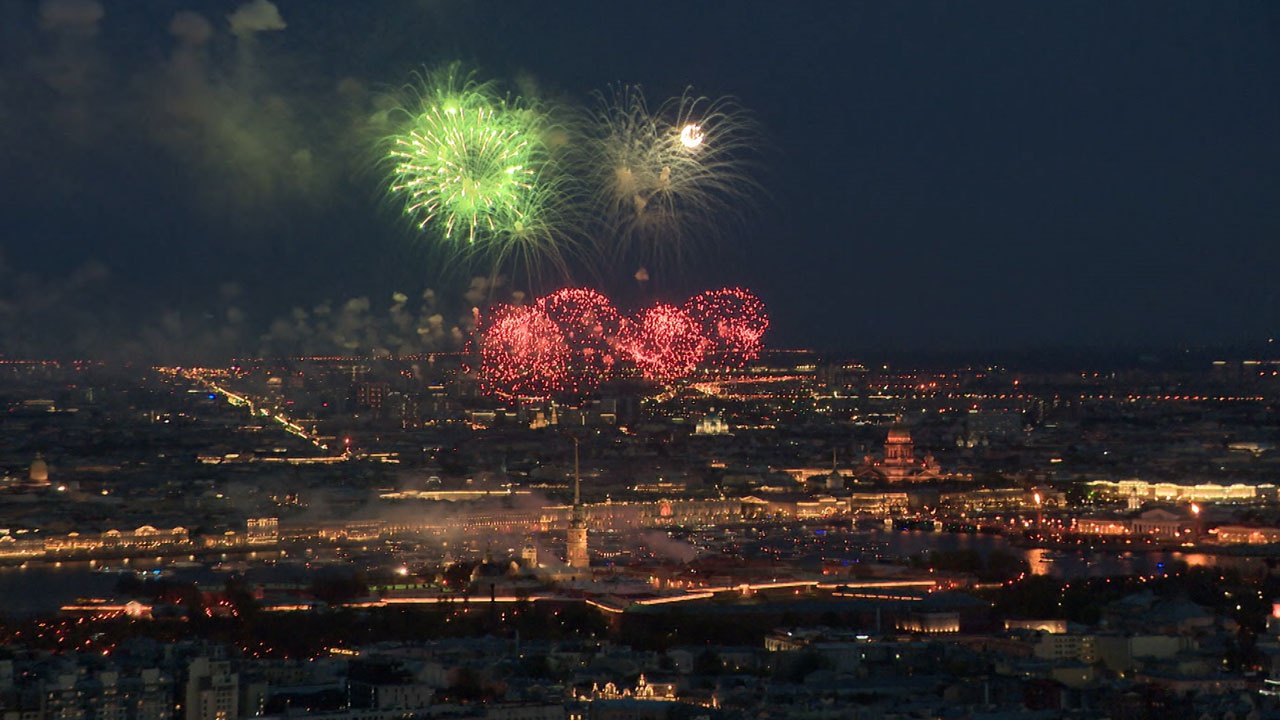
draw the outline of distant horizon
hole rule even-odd
[[[888,365],[890,370],[915,371],[950,370],[974,367],[991,367],[1010,372],[1058,372],[1078,370],[1209,370],[1215,362],[1240,363],[1251,361],[1280,364],[1280,348],[1270,342],[1254,346],[1241,343],[1209,346],[1088,347],[1068,346],[990,350],[962,349],[872,350],[856,352],[810,347],[764,347],[760,359],[767,361],[771,356],[809,355],[824,365],[851,363],[862,364],[870,371]],[[402,355],[379,355],[330,353],[283,355],[264,355],[244,354],[219,358],[191,359],[180,361],[140,357],[114,358],[87,356],[12,356],[0,353],[0,364],[84,362],[114,366],[137,365],[148,367],[180,365],[205,365],[217,367],[249,361],[265,362],[322,359],[365,361],[407,361],[431,355],[464,356],[471,353],[466,348],[433,350]]]

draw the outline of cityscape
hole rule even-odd
[[[1280,720],[1280,304],[1274,270],[1280,262],[1280,4],[1252,2],[681,1],[347,0],[0,0],[0,668],[0,720]]]
[[[859,717],[1011,714],[1084,717],[1156,712],[1269,712],[1280,662],[1280,501],[1274,477],[1278,361],[1220,360],[1197,367],[1030,373],[996,366],[919,370],[828,360],[813,352],[777,350],[735,371],[698,371],[677,388],[632,374],[602,387],[588,403],[509,402],[483,393],[466,357],[257,359],[222,367],[118,367],[96,362],[6,361],[0,587],[5,594],[4,707],[17,718],[115,717]]]

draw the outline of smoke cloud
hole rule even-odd
[[[121,280],[107,265],[97,262],[85,263],[60,276],[18,271],[0,254],[0,356],[28,358],[130,360],[154,363],[220,363],[234,358],[308,356],[398,357],[462,349],[474,328],[469,302],[461,297],[442,305],[431,288],[414,293],[394,292],[380,300],[362,297],[295,308],[276,318],[257,311],[239,283],[226,282],[204,298],[167,306],[121,292]]]
[[[176,14],[171,21],[169,27],[170,34],[179,40],[179,49],[202,46],[208,42],[213,33],[213,29],[208,20],[198,13],[190,11],[183,11]]]
[[[246,37],[258,32],[284,30],[286,25],[276,6],[268,0],[254,0],[242,5],[227,17],[232,32],[239,37]]]
[[[41,0],[39,7],[39,18],[41,29],[48,30],[63,31],[88,35],[97,34],[98,25],[105,13],[101,4],[95,0]]]
[[[322,290],[334,301],[323,302],[310,290],[342,272],[330,269],[308,286],[313,268],[345,247],[372,248],[380,229],[372,222],[340,228],[329,223],[348,203],[376,208],[376,182],[367,182],[378,119],[378,82],[406,68],[356,66],[358,39],[291,20],[270,0],[236,2],[217,15],[156,3],[107,4],[99,0],[0,0],[0,165],[26,192],[26,201],[8,213],[0,244],[0,354],[10,357],[80,357],[189,362],[271,354],[313,353],[391,356],[462,348],[474,323],[470,309],[495,294],[496,284],[484,279],[440,302],[433,291],[414,291],[412,276],[403,292],[369,294],[354,272],[352,286]],[[418,10],[388,8],[368,25],[383,28],[419,14]],[[377,272],[385,265],[372,251],[362,273]],[[238,282],[218,290],[221,278]],[[332,52],[337,42],[351,53]],[[376,83],[359,75],[374,71]]]
[[[165,66],[140,78],[151,139],[189,169],[188,178],[199,186],[206,209],[227,220],[254,223],[262,213],[278,210],[281,206],[323,203],[355,160],[353,149],[361,145],[345,133],[359,127],[358,123],[325,123],[313,121],[330,113],[361,115],[363,98],[348,81],[332,80],[329,92],[317,95],[284,90],[268,62],[253,47],[255,33],[282,30],[287,26],[273,3],[260,0],[240,6],[228,19],[236,47],[235,58],[219,53],[213,24],[197,13],[183,10],[172,18],[168,28],[176,43]]]
[[[658,530],[643,531],[639,535],[640,542],[646,546],[658,557],[683,563],[691,562],[698,554],[698,549],[686,542],[669,537],[665,532]]]
[[[437,305],[434,291],[428,289],[420,293],[417,303],[411,303],[407,294],[394,291],[387,305],[377,308],[367,297],[351,298],[335,309],[330,303],[322,303],[309,310],[295,307],[288,316],[274,320],[263,340],[261,354],[267,356],[336,355],[355,355],[367,357],[400,357],[428,352],[459,350],[472,329],[463,321],[471,317],[466,314],[450,326]]]

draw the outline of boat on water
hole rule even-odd
[[[1042,563],[1050,563],[1064,560],[1080,558],[1079,556],[1073,553],[1057,551],[1047,551],[1040,554],[1038,561]]]
[[[901,518],[893,521],[893,529],[897,531],[919,531],[932,532],[938,529],[939,525],[937,521],[932,519],[908,518]]]

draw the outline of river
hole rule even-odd
[[[1264,558],[1191,552],[1142,550],[1138,551],[1070,550],[1031,548],[1013,545],[1001,535],[933,532],[915,530],[903,531],[874,530],[868,535],[876,542],[884,544],[886,556],[911,556],[930,549],[945,551],[974,550],[983,555],[997,551],[1025,558],[1033,574],[1069,579],[1126,575],[1160,575],[1180,566],[1212,566],[1237,569],[1243,572],[1261,571],[1265,566]]]
[[[135,572],[145,576],[164,573],[198,583],[201,587],[222,588],[230,571],[249,571],[252,581],[275,580],[306,581],[308,571],[294,561],[281,561],[281,553],[270,552],[235,557],[229,566],[214,562],[196,563],[185,557],[178,561],[153,558],[93,562],[29,563],[25,566],[0,567],[0,613],[7,617],[24,617],[56,611],[60,607],[86,597],[112,598],[121,572]],[[868,548],[870,553],[893,557],[908,557],[927,550],[951,551],[971,549],[983,555],[1001,551],[1025,558],[1032,573],[1070,579],[1127,575],[1163,575],[1184,563],[1189,566],[1215,566],[1235,568],[1245,572],[1261,570],[1266,562],[1261,558],[1163,551],[1114,552],[1106,551],[1066,551],[1018,547],[998,535],[874,529],[848,531],[858,545]]]

